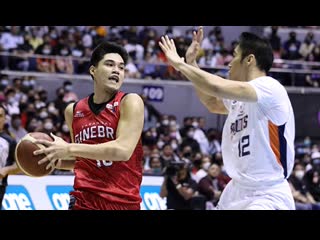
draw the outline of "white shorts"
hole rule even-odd
[[[282,182],[274,185],[256,188],[251,187],[249,188],[237,183],[233,180],[231,180],[223,191],[217,206],[216,209],[219,210],[295,210],[295,206],[293,197],[287,179]]]

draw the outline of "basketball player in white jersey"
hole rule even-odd
[[[220,77],[201,70],[196,63],[196,59],[203,36],[203,28],[199,27],[198,31],[193,33],[193,41],[188,50],[186,56],[187,63],[177,54],[174,42],[166,36],[161,38],[159,45],[164,52],[170,64],[178,71],[185,75],[193,84],[200,100],[211,113],[228,114],[223,130],[222,143],[222,150],[223,160],[227,173],[232,179],[222,193],[217,209],[236,209],[240,210],[247,209],[255,210],[272,209],[291,210],[295,209],[294,201],[287,180],[292,170],[294,162],[294,147],[295,127],[293,110],[286,89],[276,80],[267,76],[273,62],[273,56],[272,49],[268,41],[260,38],[253,34],[245,32],[241,34],[239,43],[234,51],[234,57],[229,66],[229,80]]]

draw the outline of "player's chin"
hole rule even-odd
[[[109,90],[114,91],[118,91],[119,90],[121,85],[119,84],[108,84],[105,88],[106,91],[111,91]]]

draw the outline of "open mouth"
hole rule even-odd
[[[119,77],[117,76],[113,76],[109,77],[109,80],[114,81],[117,83],[119,82]]]

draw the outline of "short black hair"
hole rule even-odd
[[[90,62],[90,64],[96,67],[98,64],[103,58],[105,54],[112,53],[117,53],[121,56],[126,66],[128,59],[128,53],[124,47],[113,42],[103,41],[98,46],[97,45],[93,51]]]
[[[260,37],[252,33],[246,32],[244,32],[240,35],[239,46],[242,54],[241,59],[241,61],[246,57],[251,54],[255,56],[258,68],[263,71],[267,74],[271,68],[274,60],[273,51],[269,41],[268,40],[264,38],[260,38]]]

